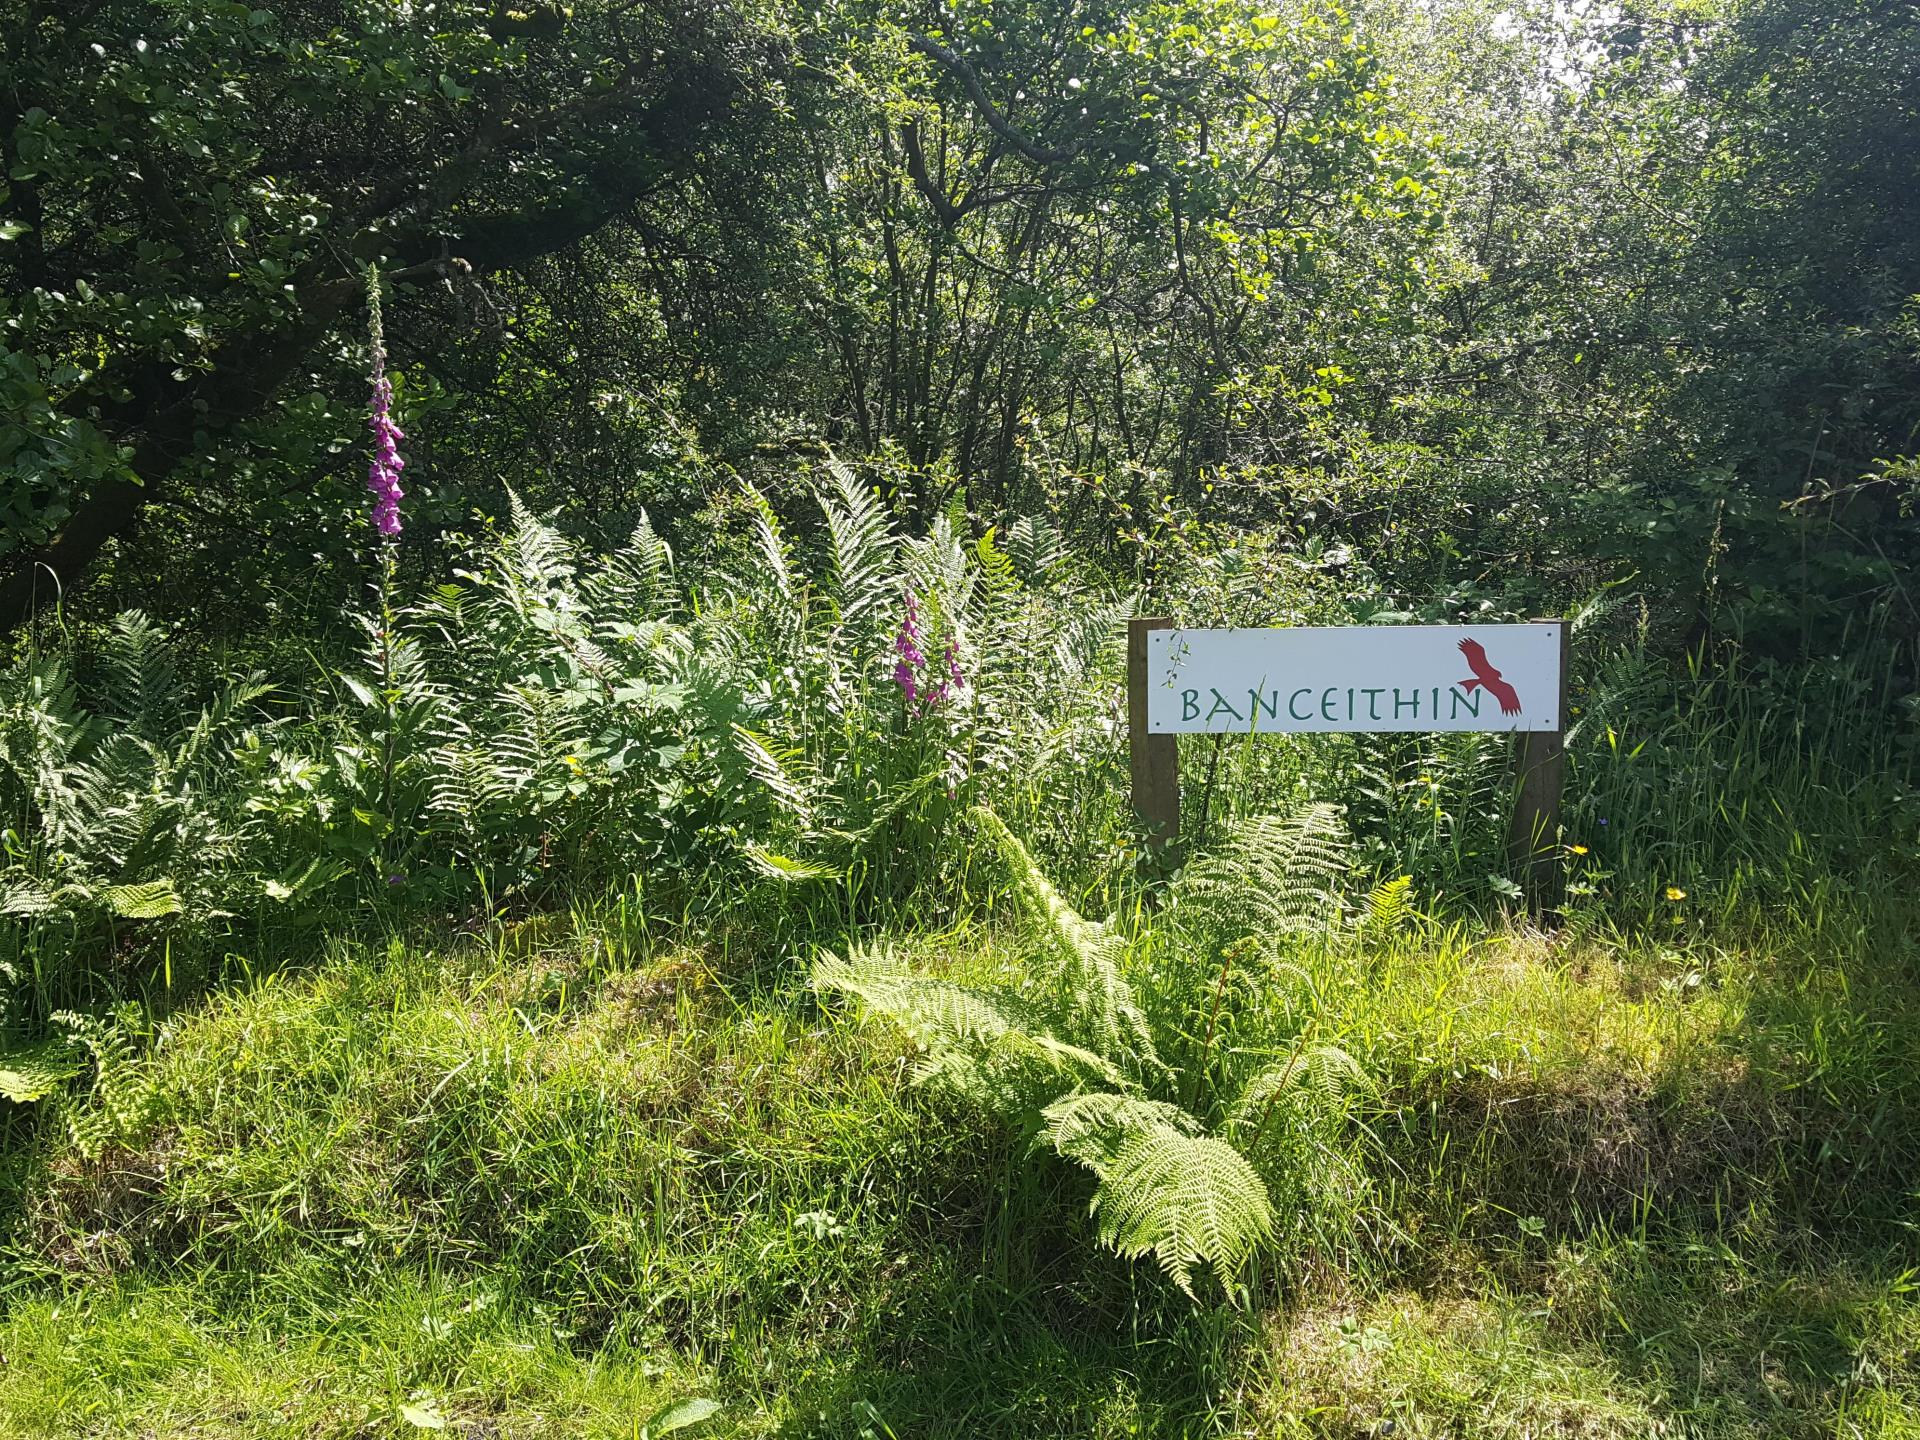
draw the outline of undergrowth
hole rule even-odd
[[[685,585],[647,532],[605,569],[524,511],[453,587],[419,598],[305,711],[259,681],[198,687],[145,620],[123,618],[101,657],[28,652],[5,678],[5,865],[0,1434],[629,1436],[691,1426],[744,1435],[1897,1436],[1920,1428],[1912,1241],[1920,1147],[1909,747],[1896,726],[1850,724],[1848,709],[1886,714],[1903,662],[1873,644],[1817,674],[1774,672],[1729,644],[1672,664],[1597,607],[1579,625],[1562,909],[1528,917],[1505,866],[1506,753],[1490,736],[1188,740],[1183,847],[1153,854],[1120,815],[1119,598],[1073,580],[1040,531],[909,539],[878,499],[838,471],[822,476],[812,543],[750,491],[731,501],[731,560]]]
[[[1340,1051],[1358,1074],[1333,1128],[1306,1132],[1356,1178],[1336,1223],[1290,1232],[1284,1265],[1231,1266],[1239,1306],[1195,1305],[1175,1281],[1100,1251],[1099,1178],[1032,1148],[1033,1130],[965,1086],[911,1084],[942,1052],[834,1021],[774,958],[593,905],[444,945],[336,946],[321,964],[264,978],[159,1023],[117,1103],[73,1091],[29,1138],[13,1182],[0,1418],[15,1433],[410,1434],[421,1414],[510,1435],[622,1435],[679,1399],[717,1400],[716,1434],[1194,1434],[1245,1428],[1299,1435],[1420,1434],[1900,1435],[1917,1412],[1911,1237],[1916,996],[1900,973],[1817,981],[1788,954],[1482,931],[1423,918],[1418,894],[1267,941],[1289,985],[1232,987],[1216,1022],[1138,999],[1188,1114],[1223,1114],[1177,1075],[1214,1052],[1256,1071],[1278,1032]],[[1077,922],[1042,898],[1030,915],[873,937],[906,973],[980,996],[1023,981]],[[1130,942],[1143,987],[1153,984],[1155,929],[1192,943],[1175,903]]]

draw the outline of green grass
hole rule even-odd
[[[743,1435],[1173,1435],[1424,1436],[1897,1436],[1920,1428],[1920,1313],[1910,1276],[1920,1063],[1912,980],[1901,967],[1824,964],[1814,955],[1421,925],[1296,950],[1313,1033],[1350,1049],[1373,1080],[1349,1138],[1369,1180],[1352,1233],[1324,1238],[1267,1278],[1248,1311],[1190,1304],[1149,1266],[1132,1267],[1093,1246],[1081,1173],[1031,1156],[1000,1123],[909,1083],[906,1047],[818,1008],[790,963],[695,938],[637,940],[622,909],[586,907],[451,945],[336,946],[314,967],[261,975],[175,1012],[120,1089],[119,1132],[82,1099],[69,1106],[101,1146],[82,1154],[55,1113],[16,1116],[0,1433],[23,1436],[407,1436],[438,1415],[453,1434],[630,1437],[673,1400],[708,1395],[725,1407],[700,1433]],[[980,979],[1017,970],[1030,937],[1004,922],[901,937],[918,964]]]

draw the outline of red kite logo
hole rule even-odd
[[[1461,640],[1458,646],[1473,673],[1472,677],[1457,683],[1464,692],[1470,694],[1478,687],[1482,687],[1499,702],[1502,712],[1507,715],[1519,715],[1522,708],[1515,688],[1502,678],[1502,672],[1492,666],[1482,645],[1471,638]]]

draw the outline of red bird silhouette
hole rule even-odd
[[[1516,715],[1521,713],[1521,705],[1516,690],[1502,678],[1502,672],[1492,666],[1482,645],[1474,639],[1462,639],[1458,646],[1473,673],[1473,677],[1457,683],[1462,690],[1470,694],[1478,687],[1483,687],[1500,703],[1503,714]]]

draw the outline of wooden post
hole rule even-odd
[[[1510,858],[1531,907],[1537,914],[1557,906],[1562,898],[1563,873],[1560,820],[1564,784],[1569,626],[1564,620],[1538,620],[1533,623],[1557,625],[1560,639],[1558,726],[1554,731],[1531,731],[1520,734],[1516,775],[1516,800],[1510,839]]]
[[[1128,710],[1132,806],[1147,828],[1150,844],[1158,851],[1177,839],[1179,830],[1180,792],[1177,739],[1173,734],[1150,734],[1148,728],[1148,633],[1173,628],[1171,618],[1153,617],[1129,619],[1127,660]]]

